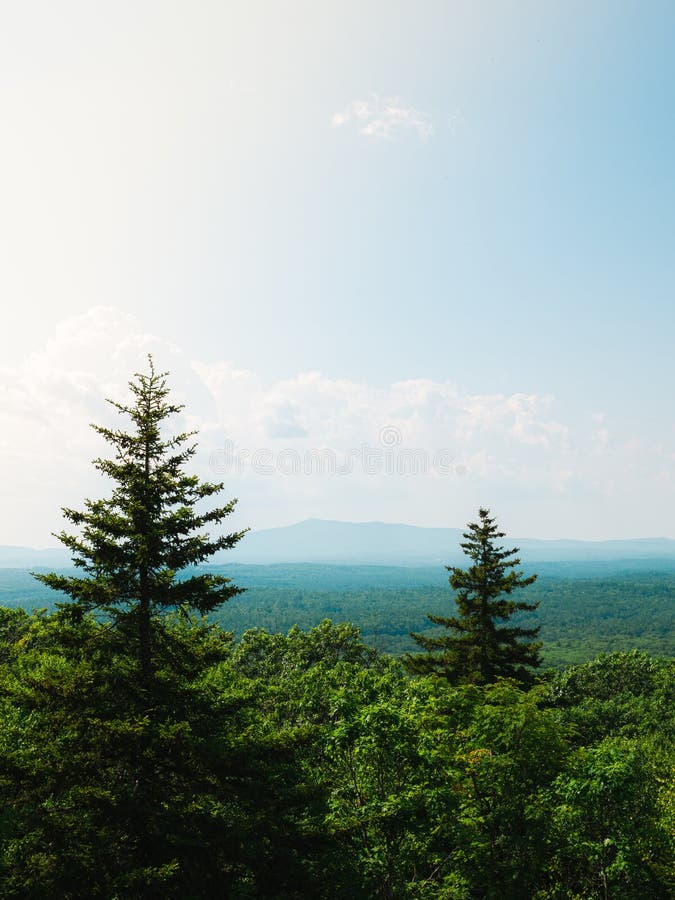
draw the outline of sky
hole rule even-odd
[[[186,409],[181,419],[201,431],[194,471],[225,483],[224,496],[240,498],[229,526],[263,528],[316,518],[460,527],[487,505],[510,535],[546,538],[675,537],[674,287],[675,181],[675,6],[668,2],[349,0],[59,2],[0,3],[0,298],[0,544],[52,546],[63,522],[59,509],[108,492],[90,462],[107,451],[88,424],[113,422],[105,397],[124,398],[128,379],[152,355]]]

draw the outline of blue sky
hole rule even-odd
[[[400,447],[451,451],[462,475],[291,476],[225,472],[228,490],[239,495],[242,521],[260,528],[312,516],[459,526],[482,504],[490,504],[512,534],[546,537],[675,536],[669,513],[675,499],[672,335],[674,322],[675,144],[675,8],[670,3],[480,2],[266,3],[119,2],[112,4],[26,2],[3,10],[0,32],[0,101],[5,135],[0,151],[0,277],[5,323],[0,333],[4,488],[0,542],[49,544],[59,508],[98,487],[84,471],[95,445],[74,435],[102,416],[100,392],[120,390],[149,347],[171,370],[203,435],[202,472],[225,442],[278,451],[329,447],[337,454],[378,441],[384,427],[398,428]]]

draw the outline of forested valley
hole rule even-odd
[[[309,564],[205,566],[199,570],[229,576],[246,591],[235,600],[214,610],[208,618],[239,639],[249,628],[286,633],[296,624],[306,631],[326,619],[358,625],[364,642],[384,653],[399,656],[415,648],[409,632],[434,631],[425,616],[430,612],[441,614],[451,608],[454,602],[444,567],[429,568]],[[651,571],[585,575],[582,567],[568,575],[561,574],[562,566],[530,567],[541,574],[531,592],[541,601],[538,609],[526,617],[541,627],[543,668],[557,668],[587,662],[601,654],[621,650],[641,649],[655,656],[675,657],[674,605],[675,572]],[[0,569],[0,606],[55,610],[59,595],[35,581],[28,570]]]
[[[132,405],[113,404],[132,422],[132,432],[98,429],[115,453],[94,463],[114,484],[110,499],[85,502],[84,511],[63,510],[74,531],[59,536],[74,556],[74,571],[35,574],[59,602],[31,614],[9,599],[0,612],[0,895],[9,898],[502,898],[552,900],[669,898],[675,890],[673,756],[675,714],[672,648],[666,623],[673,584],[644,575],[643,631],[632,643],[626,579],[606,579],[604,613],[593,616],[579,580],[536,583],[485,508],[465,534],[466,567],[449,567],[449,586],[387,588],[385,608],[337,584],[332,592],[284,587],[271,621],[262,604],[277,589],[263,584],[244,594],[236,571],[205,566],[211,554],[246,539],[243,531],[212,538],[206,533],[233,512],[234,500],[216,508],[199,506],[222,490],[184,471],[194,451],[189,434],[167,435],[163,421],[179,411],[150,360],[150,371],[131,382]],[[331,617],[317,622],[315,603]]]

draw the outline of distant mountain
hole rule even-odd
[[[255,531],[246,535],[235,549],[217,556],[213,562],[280,563],[310,562],[356,564],[397,565],[436,563],[446,560],[450,551],[458,548],[462,533],[461,529],[428,528],[378,522],[356,523],[314,519],[310,519],[290,526]]]
[[[70,554],[65,549],[59,548],[38,549],[19,546],[0,546],[0,567],[5,568],[60,568],[72,565]]]
[[[309,519],[293,525],[251,532],[232,550],[219,552],[209,562],[216,564],[240,563],[245,564],[311,563],[347,565],[428,566],[462,563],[466,559],[459,546],[464,528],[433,528],[377,522],[358,523],[313,519]],[[670,567],[675,566],[675,539],[652,538],[606,541],[542,540],[506,536],[503,546],[520,548],[523,563],[624,562],[665,562]],[[59,548],[39,550],[23,547],[0,546],[0,568],[60,568],[72,565],[68,551]]]
[[[465,558],[459,546],[464,528],[433,528],[377,522],[359,523],[310,519],[293,525],[251,532],[232,550],[215,555],[213,563],[289,563],[366,564],[399,566],[444,564],[460,562]],[[506,536],[503,545],[520,547],[522,561],[538,562],[649,560],[666,560],[675,564],[675,540],[662,538],[603,541],[543,540]]]

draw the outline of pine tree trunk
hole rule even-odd
[[[142,681],[147,685],[150,680],[152,673],[151,639],[150,620],[150,603],[147,570],[144,565],[141,570],[140,577],[139,620],[139,658]]]

